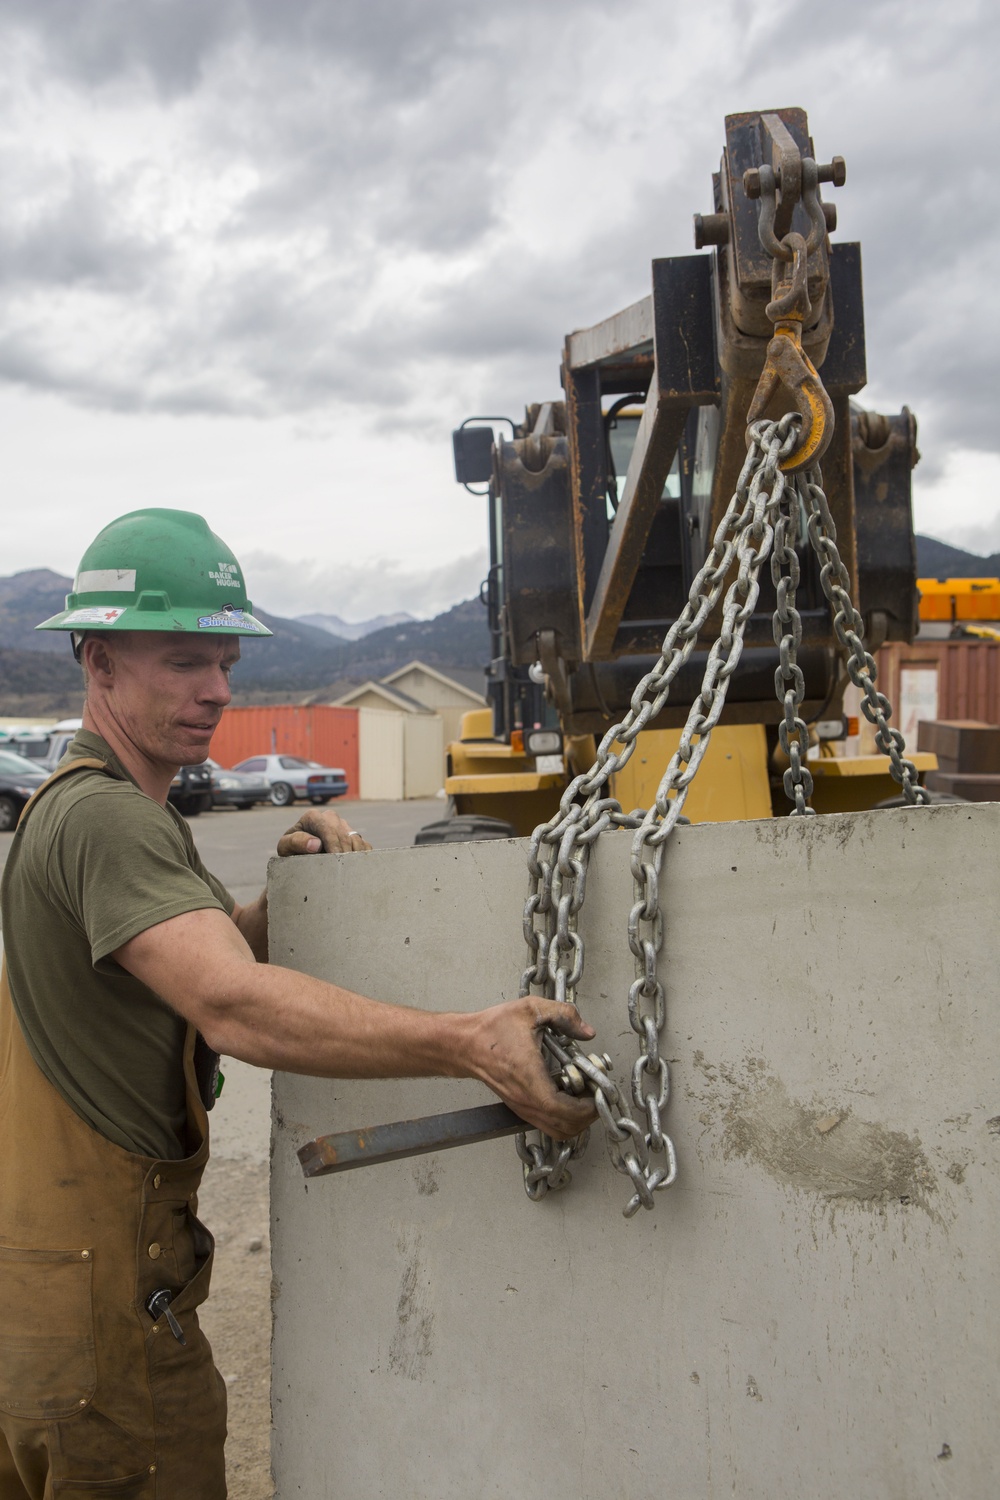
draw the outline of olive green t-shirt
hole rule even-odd
[[[139,933],[170,918],[200,908],[218,908],[230,915],[235,901],[199,859],[187,822],[170,806],[162,806],[141,791],[100,736],[80,730],[64,758],[99,757],[108,770],[83,769],[63,778],[43,795],[14,837],[0,890],[8,978],[15,1007],[29,1050],[41,1071],[78,1115],[124,1149],[157,1158],[178,1159],[187,1153],[183,1048],[187,1023],[160,998],[108,956]]]

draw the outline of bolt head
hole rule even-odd
[[[831,163],[832,171],[832,175],[831,180],[834,186],[838,187],[843,186],[846,181],[846,162],[844,158],[840,156],[834,156]]]
[[[751,199],[759,199],[761,189],[759,168],[747,168],[743,176],[743,186],[745,195]]]

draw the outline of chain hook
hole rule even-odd
[[[772,300],[765,309],[776,327],[769,343],[762,372],[747,415],[747,445],[751,443],[750,426],[762,417],[780,387],[790,394],[794,408],[802,418],[801,435],[795,450],[779,464],[784,473],[792,473],[817,463],[825,452],[833,435],[834,417],[832,403],[816,369],[802,347],[802,326],[811,311],[807,280],[808,244],[801,234],[790,232],[782,243],[789,253],[789,261],[774,260],[772,278]]]

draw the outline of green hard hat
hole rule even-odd
[[[135,511],[114,520],[102,530],[84,554],[64,610],[38,625],[35,629],[80,632],[88,630],[164,631],[243,637],[248,635],[269,636],[273,633],[253,615],[240,567],[231,550],[213,533],[202,516],[187,511],[153,508]]]

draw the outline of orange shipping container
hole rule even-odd
[[[330,766],[343,768],[348,780],[350,796],[357,797],[359,788],[358,709],[328,706],[274,705],[227,708],[212,741],[211,756],[227,768],[251,756],[275,753],[292,754]]]

